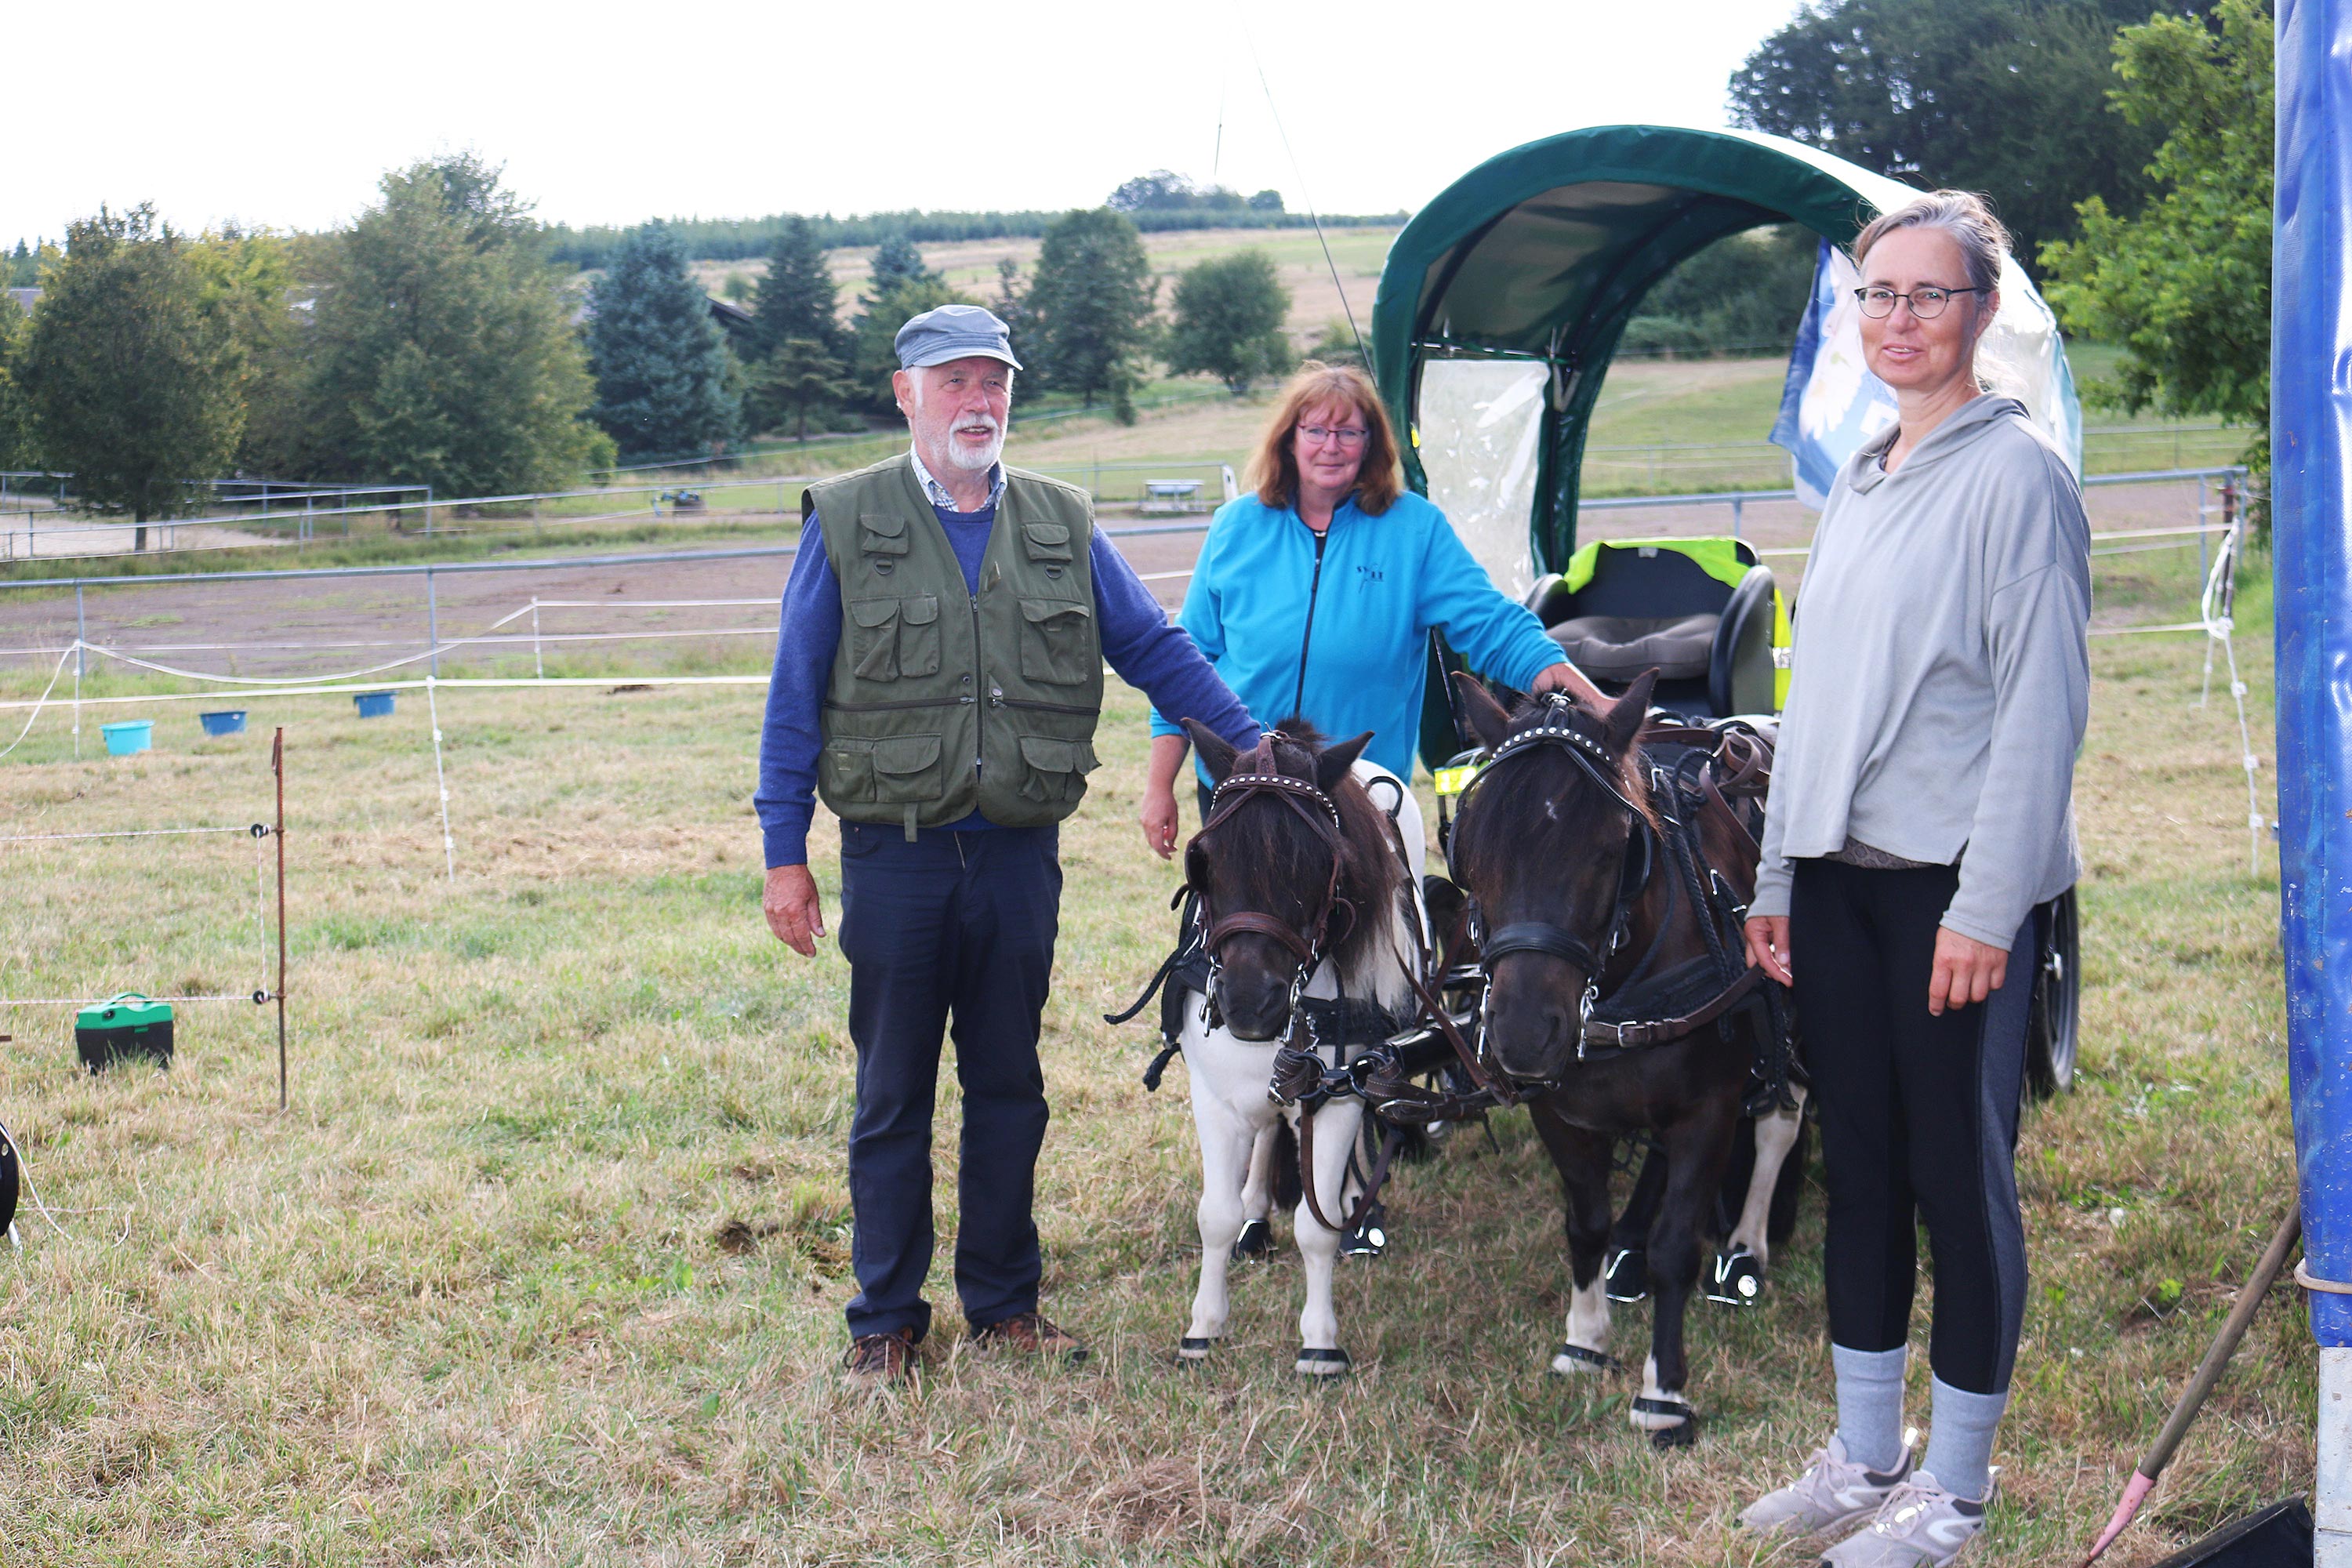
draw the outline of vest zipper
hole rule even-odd
[[[976,664],[980,659],[984,648],[977,589],[969,595],[974,637],[974,652]],[[986,723],[976,720],[974,738],[974,771],[976,778],[982,773]],[[992,533],[1001,521],[1001,518],[992,523]],[[964,698],[963,701],[976,701],[976,698]],[[986,567],[985,557],[981,570],[984,574]],[[997,690],[992,681],[992,692]]]
[[[1302,716],[1304,682],[1320,577],[1328,531],[1328,523],[1325,531],[1315,533],[1315,563],[1310,582],[1310,593],[1302,640],[1297,679],[1290,716]]]
[[[991,707],[1006,708],[1090,716],[1100,713],[1098,708],[1041,701],[1009,699],[1003,694],[1001,688],[992,685],[990,701]]]
[[[965,696],[950,699],[915,700],[859,704],[848,704],[827,701],[823,706],[835,711],[856,712],[870,712],[923,709],[971,704],[976,699]]]

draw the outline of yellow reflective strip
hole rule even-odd
[[[1444,796],[1458,795],[1466,789],[1479,769],[1475,764],[1436,769],[1433,774],[1435,793]]]

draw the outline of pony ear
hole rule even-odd
[[[1510,720],[1508,712],[1489,693],[1478,679],[1465,671],[1456,671],[1450,677],[1461,700],[1465,718],[1474,734],[1488,748],[1499,746],[1509,732]]]
[[[1603,716],[1606,741],[1612,751],[1622,752],[1633,742],[1643,727],[1660,671],[1654,667],[1634,679],[1625,692]]]
[[[1222,784],[1230,774],[1240,752],[1197,720],[1187,718],[1181,721],[1214,783]]]
[[[1374,735],[1374,731],[1367,731],[1352,739],[1328,746],[1318,754],[1316,764],[1317,786],[1328,794],[1347,775]]]

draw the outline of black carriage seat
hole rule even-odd
[[[1698,718],[1770,713],[1777,709],[1773,634],[1776,610],[1773,576],[1744,541],[1635,541],[1588,544],[1592,559],[1570,563],[1580,585],[1556,573],[1533,584],[1525,600],[1572,662],[1604,689],[1621,690],[1647,668],[1660,669],[1654,705]],[[1698,543],[1747,569],[1735,585],[1710,572],[1678,545]]]

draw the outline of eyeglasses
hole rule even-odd
[[[1952,295],[1991,290],[1976,287],[1954,289],[1923,287],[1905,293],[1880,287],[1862,287],[1853,290],[1863,313],[1872,319],[1885,319],[1891,315],[1897,300],[1907,301],[1915,317],[1924,321],[1936,319],[1943,313]]]
[[[1299,434],[1315,443],[1335,442],[1345,448],[1362,446],[1368,437],[1369,430],[1365,427],[1331,427],[1320,426],[1303,426],[1298,427]]]

